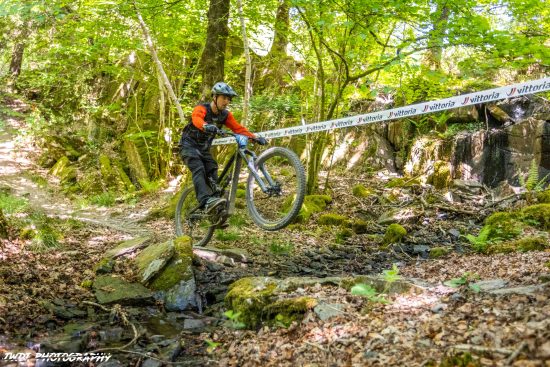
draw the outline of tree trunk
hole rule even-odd
[[[10,66],[10,72],[13,77],[16,78],[18,77],[21,71],[21,68],[22,64],[25,45],[23,42],[17,42],[14,48],[12,55]]]
[[[243,106],[242,123],[246,124],[248,121],[249,107],[249,103],[252,92],[252,85],[251,81],[252,65],[249,47],[246,31],[246,27],[242,9],[242,0],[237,0],[238,8],[241,24],[243,43],[245,56],[246,60],[245,83],[245,90],[243,102]]]
[[[443,46],[449,15],[449,6],[438,4],[437,13],[439,16],[433,23],[433,28],[429,35],[428,44],[428,49],[425,54],[423,62],[426,67],[431,70],[441,70],[441,62]]]
[[[288,0],[279,0],[279,5],[277,11],[274,28],[274,39],[271,47],[269,52],[269,56],[273,57],[282,56],[286,56],[286,48],[288,43],[289,21],[289,7]]]
[[[230,5],[230,0],[211,0],[208,12],[208,22],[206,44],[202,53],[200,62],[202,74],[202,88],[203,97],[209,95],[209,91],[216,82],[223,81],[224,77],[224,66],[226,42],[229,33],[228,24]]]

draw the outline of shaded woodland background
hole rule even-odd
[[[241,1],[105,1],[0,1],[1,83],[32,101],[33,111],[29,132],[43,153],[38,162],[48,168],[60,161],[71,169],[61,175],[68,191],[108,200],[139,189],[154,190],[183,172],[173,148],[183,126],[162,77],[165,72],[186,115],[207,93],[213,83],[222,79],[235,87],[243,97],[234,102],[232,112],[253,131],[258,131],[315,122],[461,94],[510,83],[540,78],[547,73],[549,56],[548,41],[548,9],[542,1],[470,1],[454,4],[444,1],[321,1],[317,0]],[[433,133],[452,135],[461,130],[487,129],[487,117],[448,111],[404,120],[391,147],[394,162],[388,167],[401,173],[419,135]],[[354,131],[346,137],[341,133],[323,133],[278,140],[272,144],[292,146],[308,164],[308,193],[319,191],[319,171],[335,163],[334,152],[347,139],[356,146],[373,135],[373,131]],[[142,15],[163,68],[162,72],[155,66],[138,20]],[[388,163],[372,160],[356,168],[362,171],[375,169]],[[370,157],[377,155],[377,144],[365,144],[359,148]],[[450,130],[452,122],[464,124]]]

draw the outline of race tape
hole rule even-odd
[[[482,103],[546,91],[550,90],[550,77],[537,80],[481,91],[429,102],[425,102],[392,109],[321,122],[256,133],[266,138],[277,138],[343,128],[352,127],[379,122],[452,109]],[[213,145],[219,145],[233,143],[235,138],[229,137],[214,140]]]

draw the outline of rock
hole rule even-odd
[[[226,266],[233,267],[235,266],[235,261],[234,259],[224,255],[219,255],[221,256],[216,257],[216,262]]]
[[[392,209],[382,214],[379,218],[377,222],[382,225],[386,225],[394,223],[404,223],[413,221],[418,218],[420,214],[417,209],[413,208],[399,208],[395,209]]]
[[[421,255],[425,255],[426,254],[430,251],[430,247],[426,245],[414,245],[413,248],[413,254]]]
[[[536,294],[544,291],[544,288],[539,285],[531,285],[529,286],[524,286],[509,288],[505,288],[490,290],[487,292],[489,293],[497,295],[522,294],[520,295],[534,295]]]
[[[49,170],[49,174],[59,177],[61,183],[67,183],[76,182],[77,173],[76,168],[71,165],[69,159],[65,156],[61,157],[55,165]]]
[[[440,313],[446,309],[447,307],[447,305],[442,303],[439,303],[432,307],[431,310],[434,313]]]
[[[96,276],[93,286],[95,292],[95,296],[100,304],[112,304],[117,303],[123,305],[139,305],[153,302],[153,294],[149,290],[139,283],[130,283],[121,278],[107,275]]]
[[[146,284],[153,278],[160,273],[163,268],[170,260],[174,254],[174,244],[172,240],[159,244],[150,245],[139,254],[135,259],[135,261],[138,267],[139,279],[142,284]]]
[[[120,342],[123,338],[124,329],[121,327],[112,327],[114,328],[104,329],[100,330],[98,333],[101,341],[108,344],[111,343],[116,343]]]
[[[173,339],[171,340],[165,341],[167,345],[166,347],[162,348],[161,353],[162,356],[169,361],[174,361],[182,351],[182,347],[180,341],[178,340]]]
[[[184,329],[201,329],[205,327],[206,325],[206,323],[201,319],[185,319],[184,322]]]
[[[63,304],[54,304],[44,300],[45,301],[39,301],[40,305],[44,308],[48,310],[56,316],[60,318],[65,320],[69,320],[75,318],[85,317],[87,314],[87,312],[79,309],[74,306],[70,305]]]
[[[139,150],[135,143],[129,140],[125,140],[123,144],[123,148],[126,154],[127,160],[128,165],[132,179],[136,182],[148,182],[149,178],[145,165],[140,155]]]
[[[343,310],[344,305],[339,303],[321,303],[314,307],[314,311],[317,316],[323,321],[325,321],[332,317],[341,315],[344,313]]]
[[[172,247],[175,254],[168,264],[162,270],[150,283],[150,288],[155,291],[155,298],[164,302],[165,308],[169,311],[182,311],[189,307],[197,307],[195,295],[196,285],[192,267],[193,255],[193,251],[190,238],[185,235],[174,240]]]
[[[105,257],[110,258],[116,258],[123,255],[134,252],[138,250],[147,246],[151,239],[150,237],[139,237],[131,240],[125,241],[120,244],[114,248],[107,251]]]
[[[115,260],[112,258],[106,257],[99,261],[94,268],[96,274],[106,274],[111,273],[115,264]]]
[[[507,281],[500,279],[492,279],[494,280],[489,280],[479,281],[472,284],[479,287],[481,291],[486,291],[486,292],[498,289],[502,289],[503,288],[507,285]]]
[[[460,231],[456,229],[452,229],[447,232],[456,239],[458,239],[461,235]]]
[[[72,353],[80,353],[83,349],[83,338],[79,337],[72,337],[66,334],[61,334],[55,336],[49,337],[43,340],[41,344],[40,351],[43,353],[53,353],[57,352]]]
[[[99,367],[123,367],[124,365],[120,362],[119,361],[114,359],[110,359],[110,360],[103,362],[102,362],[96,366]]]
[[[151,359],[146,359],[141,365],[141,367],[160,367],[164,364],[162,362],[157,360]]]
[[[249,260],[249,256],[246,250],[235,248],[233,249],[226,249],[222,250],[222,254],[235,260],[235,261],[247,263]]]

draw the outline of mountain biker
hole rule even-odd
[[[225,199],[216,197],[213,188],[216,184],[218,176],[218,165],[210,152],[211,145],[219,129],[225,125],[235,133],[254,139],[259,145],[267,145],[266,138],[256,136],[243,126],[239,124],[231,112],[226,109],[228,105],[237,94],[230,86],[223,82],[218,82],[213,87],[211,91],[212,100],[208,103],[199,104],[193,109],[191,121],[184,129],[180,141],[180,156],[191,172],[197,200],[201,206],[208,212],[219,205],[225,203]]]

